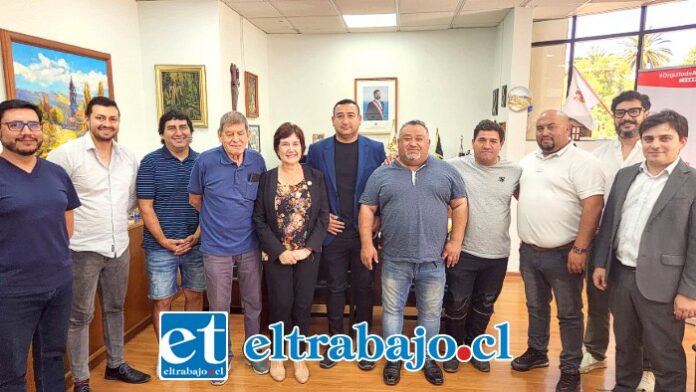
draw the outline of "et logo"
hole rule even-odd
[[[228,312],[160,312],[160,326],[158,368],[158,377],[163,380],[226,380],[228,376]]]

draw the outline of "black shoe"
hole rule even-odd
[[[365,360],[361,360],[357,362],[357,364],[358,368],[362,370],[367,371],[374,369],[375,365],[375,362],[373,361]]]
[[[442,385],[444,381],[444,377],[442,371],[435,361],[431,359],[426,359],[426,361],[423,370],[424,374],[427,381],[434,385]]]
[[[562,372],[559,381],[556,386],[556,392],[575,392],[579,390],[580,382],[580,373],[570,373]]]
[[[401,361],[392,362],[388,360],[383,370],[383,380],[386,385],[396,385],[400,381]]]
[[[110,380],[117,380],[122,381],[127,383],[136,384],[144,383],[150,381],[150,375],[146,374],[131,367],[126,363],[122,363],[119,367],[115,368],[106,367],[105,375],[105,379]]]
[[[85,381],[80,381],[75,383],[74,385],[73,392],[90,392],[89,380],[83,380]]]
[[[479,361],[472,357],[470,360],[470,362],[474,368],[481,372],[490,372],[490,362],[486,361]]]
[[[443,369],[444,371],[449,373],[453,373],[457,372],[459,367],[460,363],[456,356],[455,357],[451,359],[444,362],[443,363]]]
[[[323,359],[319,362],[319,366],[324,369],[328,369],[334,367],[336,364],[336,362],[329,359],[327,355],[325,353]]]
[[[511,363],[512,368],[517,371],[527,371],[535,368],[548,367],[549,363],[548,357],[547,355],[529,347],[526,352],[520,356],[514,359]]]

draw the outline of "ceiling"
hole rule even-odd
[[[625,8],[637,7],[644,4],[663,2],[670,0],[220,0],[267,34],[312,34],[435,30],[442,30],[460,28],[493,27],[500,23],[512,7],[525,7],[532,8],[534,20],[554,19],[568,16],[601,12]],[[397,28],[348,29],[341,15],[346,14],[382,14],[394,12],[397,16]]]

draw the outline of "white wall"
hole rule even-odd
[[[523,8],[514,8],[497,27],[497,41],[494,65],[496,74],[492,79],[492,85],[491,90],[507,85],[509,90],[516,86],[529,86],[532,30],[532,14],[531,9]],[[527,125],[527,112],[516,112],[500,107],[495,119],[500,122],[507,121],[506,141],[501,155],[512,161],[519,161],[528,152],[529,144],[525,141]],[[511,251],[508,266],[508,271],[519,271],[519,238],[517,234],[517,202],[513,199],[511,211],[512,220],[510,229],[511,243]]]
[[[148,130],[152,136],[148,136],[141,155],[160,146],[157,134],[157,121],[154,65],[205,65],[207,97],[208,128],[195,128],[192,147],[200,152],[218,145],[217,129],[221,115],[232,109],[230,63],[239,66],[242,83],[237,109],[244,114],[244,98],[243,77],[245,69],[259,75],[260,119],[250,119],[250,123],[262,125],[262,134],[264,129],[263,116],[269,116],[267,82],[266,35],[223,3],[217,0],[172,0],[167,1],[137,2],[141,34],[145,98],[145,110]]]
[[[140,38],[137,7],[135,1],[125,0],[16,0],[2,2],[2,9],[0,13],[0,28],[111,54],[114,89],[114,96],[122,114],[119,142],[137,151],[143,142],[142,134],[147,130],[143,108],[144,97],[143,90],[143,77],[141,65]],[[0,99],[5,100],[4,80],[0,80]]]
[[[495,28],[417,32],[346,34],[342,35],[272,35],[268,37],[268,54],[271,113],[269,134],[283,121],[297,122],[309,139],[315,133],[334,134],[331,122],[332,106],[342,98],[354,98],[354,79],[369,77],[398,77],[398,125],[410,119],[423,119],[433,133],[439,127],[445,157],[457,156],[461,136],[470,141],[474,126],[480,119],[490,117],[490,88],[493,72],[491,65],[496,43]]]

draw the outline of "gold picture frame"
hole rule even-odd
[[[208,127],[207,114],[205,65],[155,65],[156,81],[157,113],[158,120],[165,112],[172,110],[178,110],[190,117],[194,127]]]
[[[258,86],[258,76],[250,72],[245,72],[245,113],[247,118],[258,118],[259,116]]]

